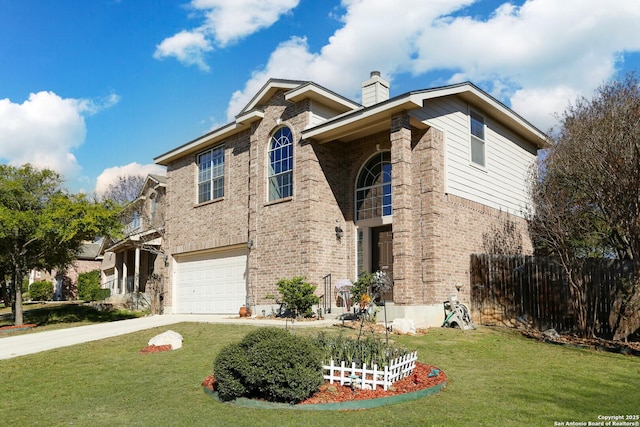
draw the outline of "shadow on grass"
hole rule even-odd
[[[24,322],[35,324],[41,326],[64,323],[73,323],[86,321],[93,322],[108,322],[129,319],[139,317],[144,314],[123,310],[100,311],[90,306],[78,304],[66,304],[57,306],[39,308],[30,310],[24,313]]]

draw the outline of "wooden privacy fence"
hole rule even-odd
[[[350,385],[354,380],[359,382],[361,388],[366,388],[370,387],[375,391],[378,385],[382,386],[385,391],[394,383],[412,374],[415,368],[417,359],[417,351],[395,359],[391,360],[389,364],[380,369],[375,364],[372,369],[367,369],[367,365],[363,364],[361,368],[356,367],[355,362],[348,367],[345,362],[341,361],[338,367],[332,359],[329,365],[322,366],[325,372],[324,378],[330,381],[330,385],[337,381],[340,385]]]
[[[558,331],[572,331],[575,326],[575,315],[571,302],[571,294],[565,272],[557,259],[547,257],[482,255],[471,255],[471,308],[475,321],[485,325],[527,326],[542,330],[552,327]],[[589,259],[584,262],[578,276],[586,286],[587,316],[593,322],[596,335],[608,339],[625,338],[640,329],[640,297],[639,292],[633,292],[634,270],[632,262],[607,259]]]

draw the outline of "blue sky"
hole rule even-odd
[[[378,70],[391,84],[391,97],[409,91],[469,80],[508,105],[544,131],[554,125],[554,113],[559,113],[578,96],[590,97],[599,84],[640,67],[640,2],[624,0],[522,0],[510,2],[495,0],[191,0],[0,0],[0,162],[18,165],[28,162],[61,172],[70,191],[100,192],[119,175],[163,172],[152,159],[232,120],[269,77],[311,80],[359,102],[360,82],[367,79],[371,70]]]

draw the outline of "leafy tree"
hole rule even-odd
[[[107,190],[103,196],[103,199],[112,201],[120,205],[125,205],[135,200],[138,196],[144,184],[145,177],[140,175],[120,175],[114,184],[110,184]]]
[[[587,257],[610,257],[637,261],[640,256],[640,148],[640,89],[636,74],[631,74],[621,81],[614,81],[599,88],[591,101],[581,97],[562,114],[560,130],[550,139],[551,147],[532,180],[531,191],[533,209],[530,224],[531,235],[538,251],[558,257],[567,275],[577,319],[578,332],[585,336],[593,334],[593,319],[587,319],[587,288],[578,273]]]
[[[39,170],[28,164],[18,168],[6,165],[0,165],[0,258],[3,264],[8,266],[12,279],[15,325],[23,325],[22,300],[22,280],[29,270],[35,268],[44,270],[63,269],[75,259],[83,241],[92,240],[97,236],[107,236],[119,233],[121,226],[116,216],[116,208],[114,203],[108,200],[101,203],[89,199],[85,194],[69,194],[62,186],[62,178],[56,173],[48,169]]]

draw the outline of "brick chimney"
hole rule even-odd
[[[380,76],[380,71],[372,71],[370,74],[370,78],[361,84],[362,92],[362,105],[367,107],[389,99],[389,83]]]

